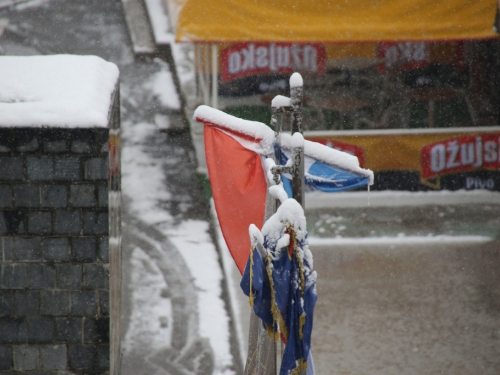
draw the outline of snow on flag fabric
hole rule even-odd
[[[205,151],[207,165],[215,206],[225,241],[241,273],[243,273],[250,249],[250,241],[242,236],[251,223],[260,228],[264,222],[265,205],[267,184],[263,166],[263,162],[266,158],[273,157],[276,147],[274,131],[263,123],[244,120],[204,105],[198,107],[193,115],[196,120],[204,123]],[[373,172],[359,167],[358,159],[354,156],[328,147],[318,143],[305,140],[304,144],[305,166],[305,177],[308,188],[329,192],[341,191],[373,184]],[[279,143],[283,151],[282,165],[291,154],[292,135],[281,133]],[[287,181],[291,176],[285,174],[283,179],[286,191],[290,194]]]
[[[317,190],[330,193],[352,189],[369,185],[371,177],[354,173],[335,166],[317,160],[305,154],[304,160],[305,180],[306,189],[311,190]],[[290,150],[283,149],[275,145],[275,154],[279,156],[281,165],[285,165],[291,156]],[[292,176],[288,173],[284,173],[282,176],[284,187],[289,197],[292,197]]]
[[[249,297],[251,305],[255,313],[261,320],[270,337],[277,340],[279,331],[282,340],[286,344],[281,364],[280,375],[314,374],[310,353],[313,322],[313,312],[317,298],[316,291],[316,273],[313,269],[313,258],[307,244],[306,221],[302,207],[293,199],[288,198],[282,202],[276,213],[265,222],[261,233],[255,225],[250,226],[251,251],[241,282],[242,291]]]

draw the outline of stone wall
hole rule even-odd
[[[108,175],[108,129],[0,128],[0,254],[1,258],[0,291],[0,374],[21,372],[38,374],[101,373],[109,372],[110,364],[109,244]]]

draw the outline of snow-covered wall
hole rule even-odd
[[[0,373],[43,373],[49,375],[87,373],[100,374],[109,373],[113,358],[110,353],[119,352],[119,324],[109,316],[119,316],[120,260],[120,173],[119,102],[116,90],[118,77],[116,67],[98,58],[69,56],[28,58],[0,57]]]

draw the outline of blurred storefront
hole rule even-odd
[[[178,40],[196,43],[195,54],[200,102],[210,104],[238,117],[269,123],[271,99],[276,95],[289,93],[288,78],[292,72],[299,71],[305,79],[304,118],[306,137],[357,154],[365,168],[376,171],[375,189],[425,190],[430,189],[479,189],[500,190],[500,92],[500,45],[497,30],[497,0],[437,0],[432,3],[410,0],[382,0],[369,5],[363,1],[319,1],[312,6],[310,2],[301,1],[290,3],[284,0],[245,2],[241,0],[215,0],[208,5],[198,0],[190,0],[180,3],[168,0],[170,14],[176,29]]]

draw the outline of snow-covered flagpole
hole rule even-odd
[[[295,71],[290,78],[290,96],[292,128],[292,156],[293,160],[292,179],[292,193],[293,197],[300,205],[305,210],[304,187],[305,182],[304,169],[304,139],[302,135],[303,131],[302,124],[303,88],[303,81],[302,76]],[[302,368],[300,375],[306,375],[306,370]]]
[[[299,73],[294,73],[290,78],[290,98],[279,95],[273,99],[271,123],[275,130],[276,151],[275,156],[275,164],[271,169],[274,176],[274,183],[279,185],[282,173],[290,173],[292,177],[292,197],[304,208],[304,140],[302,134],[302,115],[303,79]],[[269,337],[268,333],[262,326],[260,320],[252,310],[249,335],[249,353],[256,353],[258,358],[250,356],[245,369],[245,375],[276,375],[278,370],[276,341]],[[292,144],[292,160],[286,166],[281,165],[281,148],[280,135],[282,130],[281,123],[284,112],[291,112]],[[275,214],[279,204],[279,200],[275,200],[272,196],[267,196],[266,203],[265,221]],[[305,374],[303,370],[300,375]]]
[[[303,85],[302,78],[297,72],[290,77],[291,98],[278,96],[273,99],[271,125],[275,127],[274,138],[274,159],[269,157],[264,160],[264,170],[268,182],[265,221],[261,231],[254,225],[250,225],[249,232],[252,246],[241,284],[244,293],[249,297],[252,313],[250,330],[249,351],[245,375],[276,375],[278,368],[280,375],[314,375],[314,368],[310,352],[313,312],[316,299],[316,274],[312,269],[312,255],[307,245],[306,223],[303,206],[304,202],[304,147],[305,143],[302,133],[302,107]],[[280,121],[284,112],[291,113],[292,136],[281,134]],[[280,337],[287,346],[280,353],[281,365],[277,365],[277,341]],[[282,136],[290,153],[283,153]],[[288,187],[286,192],[284,184],[285,179]]]
[[[290,101],[291,109],[292,131],[292,136],[296,133],[303,134],[302,123],[302,111],[303,89],[303,80],[300,74],[296,72],[290,78]],[[292,181],[292,187],[293,197],[304,209],[304,143],[299,141],[300,142],[294,142],[292,152],[293,158]],[[303,137],[293,137],[297,140]]]
[[[316,274],[313,270],[313,259],[307,243],[306,223],[303,206],[305,181],[311,189],[332,193],[373,184],[373,172],[361,168],[356,157],[314,142],[304,140],[302,133],[302,99],[303,81],[299,74],[293,74],[290,80],[291,98],[278,95],[273,99],[271,124],[276,131],[261,123],[239,119],[207,106],[198,107],[193,117],[204,123],[206,157],[215,205],[224,237],[238,268],[243,275],[241,286],[252,306],[252,315],[249,336],[249,352],[245,369],[245,375],[275,375],[277,367],[274,341],[280,333],[283,342],[288,342],[281,357],[280,375],[315,374],[310,348],[314,308],[317,297],[315,292]],[[281,133],[281,121],[284,113],[291,114],[293,135]],[[241,234],[250,226],[250,235],[245,239]],[[261,211],[265,205],[265,216]]]
[[[275,153],[275,159],[276,165],[271,168],[273,174],[275,185],[281,181],[280,174],[289,172],[292,176],[292,196],[304,209],[304,143],[302,123],[303,83],[302,76],[295,71],[290,78],[290,98],[279,96],[275,97],[272,102],[272,113],[271,124],[275,129],[275,141],[277,145]],[[282,115],[287,111],[291,113],[292,156],[292,161],[291,165],[281,166],[281,149],[280,134],[282,130],[281,123],[282,116],[278,121],[278,114]],[[277,362],[277,341],[273,342],[274,362],[274,369],[268,369],[269,372],[276,374],[278,369]],[[271,213],[275,213],[280,201],[278,199]],[[268,212],[266,208],[266,221],[269,217]],[[305,374],[305,370],[301,370],[300,375]],[[283,354],[283,345],[281,349],[281,354]]]

